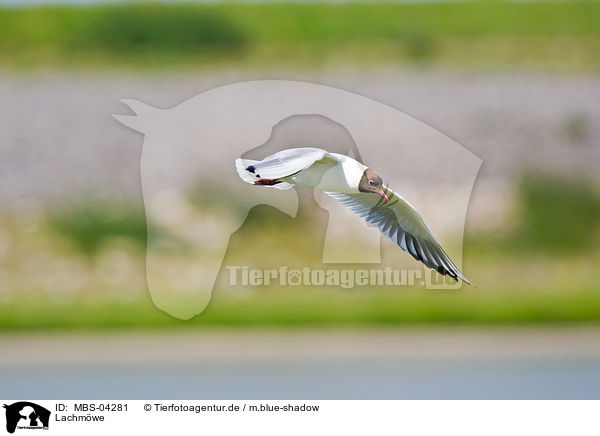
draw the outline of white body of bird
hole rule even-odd
[[[285,177],[280,179],[289,183],[321,190],[344,193],[359,193],[358,186],[364,172],[367,167],[351,157],[335,153],[329,153],[337,162],[326,159],[316,162],[309,167],[289,177]]]
[[[383,184],[382,179],[366,166],[350,157],[316,148],[294,148],[278,152],[260,161],[241,159],[236,159],[236,167],[239,175],[245,182],[280,189],[288,189],[295,184],[321,190],[362,218],[369,224],[378,228],[382,233],[414,258],[443,275],[448,275],[456,280],[460,279],[470,284],[443,249],[412,205],[401,196]]]

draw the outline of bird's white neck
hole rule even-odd
[[[317,188],[326,191],[332,191],[344,193],[358,193],[359,184],[364,172],[367,167],[354,159],[344,155],[338,154],[334,154],[340,163],[326,171],[323,175]]]
[[[359,184],[367,167],[361,163],[352,158],[347,157],[342,163],[347,182],[349,186],[353,191],[358,192]]]

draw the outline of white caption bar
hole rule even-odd
[[[133,431],[137,434],[177,434],[192,431],[196,434],[285,435],[328,434],[387,434],[428,435],[452,434],[461,435],[530,435],[534,434],[555,435],[575,434],[579,435],[600,435],[600,423],[597,419],[600,401],[333,401],[206,401],[147,400],[143,401],[81,401],[3,400],[3,429],[20,436],[35,435],[105,435],[109,432]]]

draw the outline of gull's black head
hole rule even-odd
[[[383,190],[383,182],[380,176],[373,171],[367,168],[364,172],[362,177],[359,183],[358,190],[365,193],[375,193],[381,196],[385,201],[389,203],[389,199]]]

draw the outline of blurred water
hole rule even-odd
[[[0,373],[1,396],[9,398],[58,399],[144,399],[152,398],[173,399],[448,399],[600,399],[600,360],[564,357],[551,359],[459,360],[444,361],[376,362],[360,362],[344,361],[320,363],[250,364],[214,365],[123,366],[23,367],[4,367]]]

